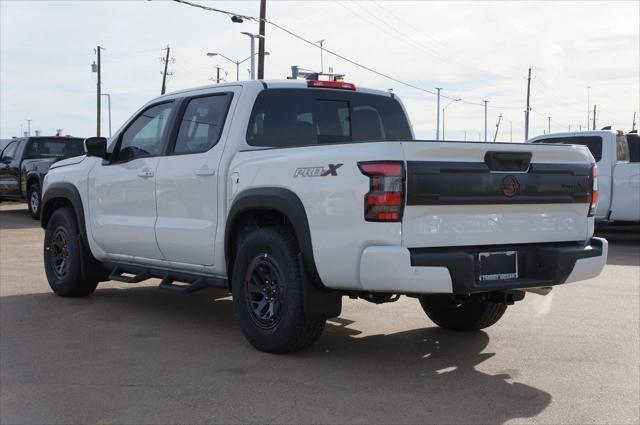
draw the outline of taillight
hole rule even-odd
[[[591,174],[592,184],[592,188],[591,201],[588,213],[588,217],[594,217],[596,212],[598,203],[598,183],[597,178],[598,174],[596,165],[593,165]]]
[[[404,203],[405,183],[404,163],[400,161],[374,161],[372,162],[359,162],[358,166],[361,172],[370,178],[370,189],[364,198],[364,216],[366,221],[383,222],[398,222],[402,220],[402,216]]]

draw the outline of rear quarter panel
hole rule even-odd
[[[295,193],[303,203],[309,223],[315,262],[322,281],[328,287],[346,289],[360,289],[359,276],[360,257],[364,248],[373,245],[401,245],[401,223],[387,223],[365,222],[364,217],[364,197],[369,188],[369,179],[361,173],[357,165],[358,161],[387,160],[403,160],[402,149],[399,143],[381,142],[301,147],[284,149],[268,149],[239,152],[231,164],[229,173],[238,173],[238,185],[229,189],[230,199],[228,205],[232,204],[233,197],[247,189],[266,187],[276,187],[288,189]],[[319,176],[318,171],[310,171],[319,168],[328,170],[330,164],[337,168],[336,175]]]

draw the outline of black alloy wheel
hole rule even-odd
[[[264,253],[258,255],[250,262],[245,279],[245,298],[251,318],[256,325],[262,329],[268,330],[276,327],[279,322],[286,288],[281,273],[277,264],[268,254]]]

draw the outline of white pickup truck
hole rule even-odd
[[[87,155],[55,163],[45,178],[41,223],[45,230],[44,263],[49,284],[57,295],[73,297],[90,295],[100,281],[115,280],[132,283],[152,278],[161,278],[160,288],[186,293],[212,286],[227,288],[232,292],[236,317],[248,341],[259,350],[277,353],[294,351],[311,345],[322,332],[326,319],[340,315],[343,296],[358,297],[377,303],[390,302],[402,295],[418,298],[426,314],[440,327],[458,330],[476,330],[496,323],[509,305],[524,298],[525,291],[547,291],[550,286],[592,278],[601,273],[607,259],[607,240],[593,237],[596,197],[593,157],[585,147],[518,144],[416,141],[402,104],[395,95],[334,81],[252,81],[216,85],[168,94],[146,104],[125,123],[108,144],[105,138],[85,139]]]
[[[595,216],[596,221],[600,223],[611,222],[640,222],[640,160],[639,156],[637,134],[625,134],[621,131],[604,130],[569,133],[552,133],[535,137],[527,142],[532,143],[543,143],[587,146],[595,159],[598,169],[598,205]]]

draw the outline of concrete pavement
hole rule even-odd
[[[639,325],[640,321],[640,228],[613,229],[606,234],[611,243],[608,265],[600,278],[556,288],[547,298],[529,293],[524,301],[509,308],[501,322],[483,332],[461,334],[442,331],[429,321],[415,300],[404,297],[399,302],[378,306],[361,301],[345,300],[342,316],[330,321],[321,339],[312,349],[295,355],[277,356],[257,352],[247,344],[235,322],[230,299],[224,291],[209,290],[190,295],[177,295],[156,289],[157,281],[131,285],[110,282],[101,284],[95,294],[85,299],[66,299],[54,296],[48,288],[42,265],[42,230],[21,204],[0,205],[0,423],[103,423],[518,423],[640,423]]]

